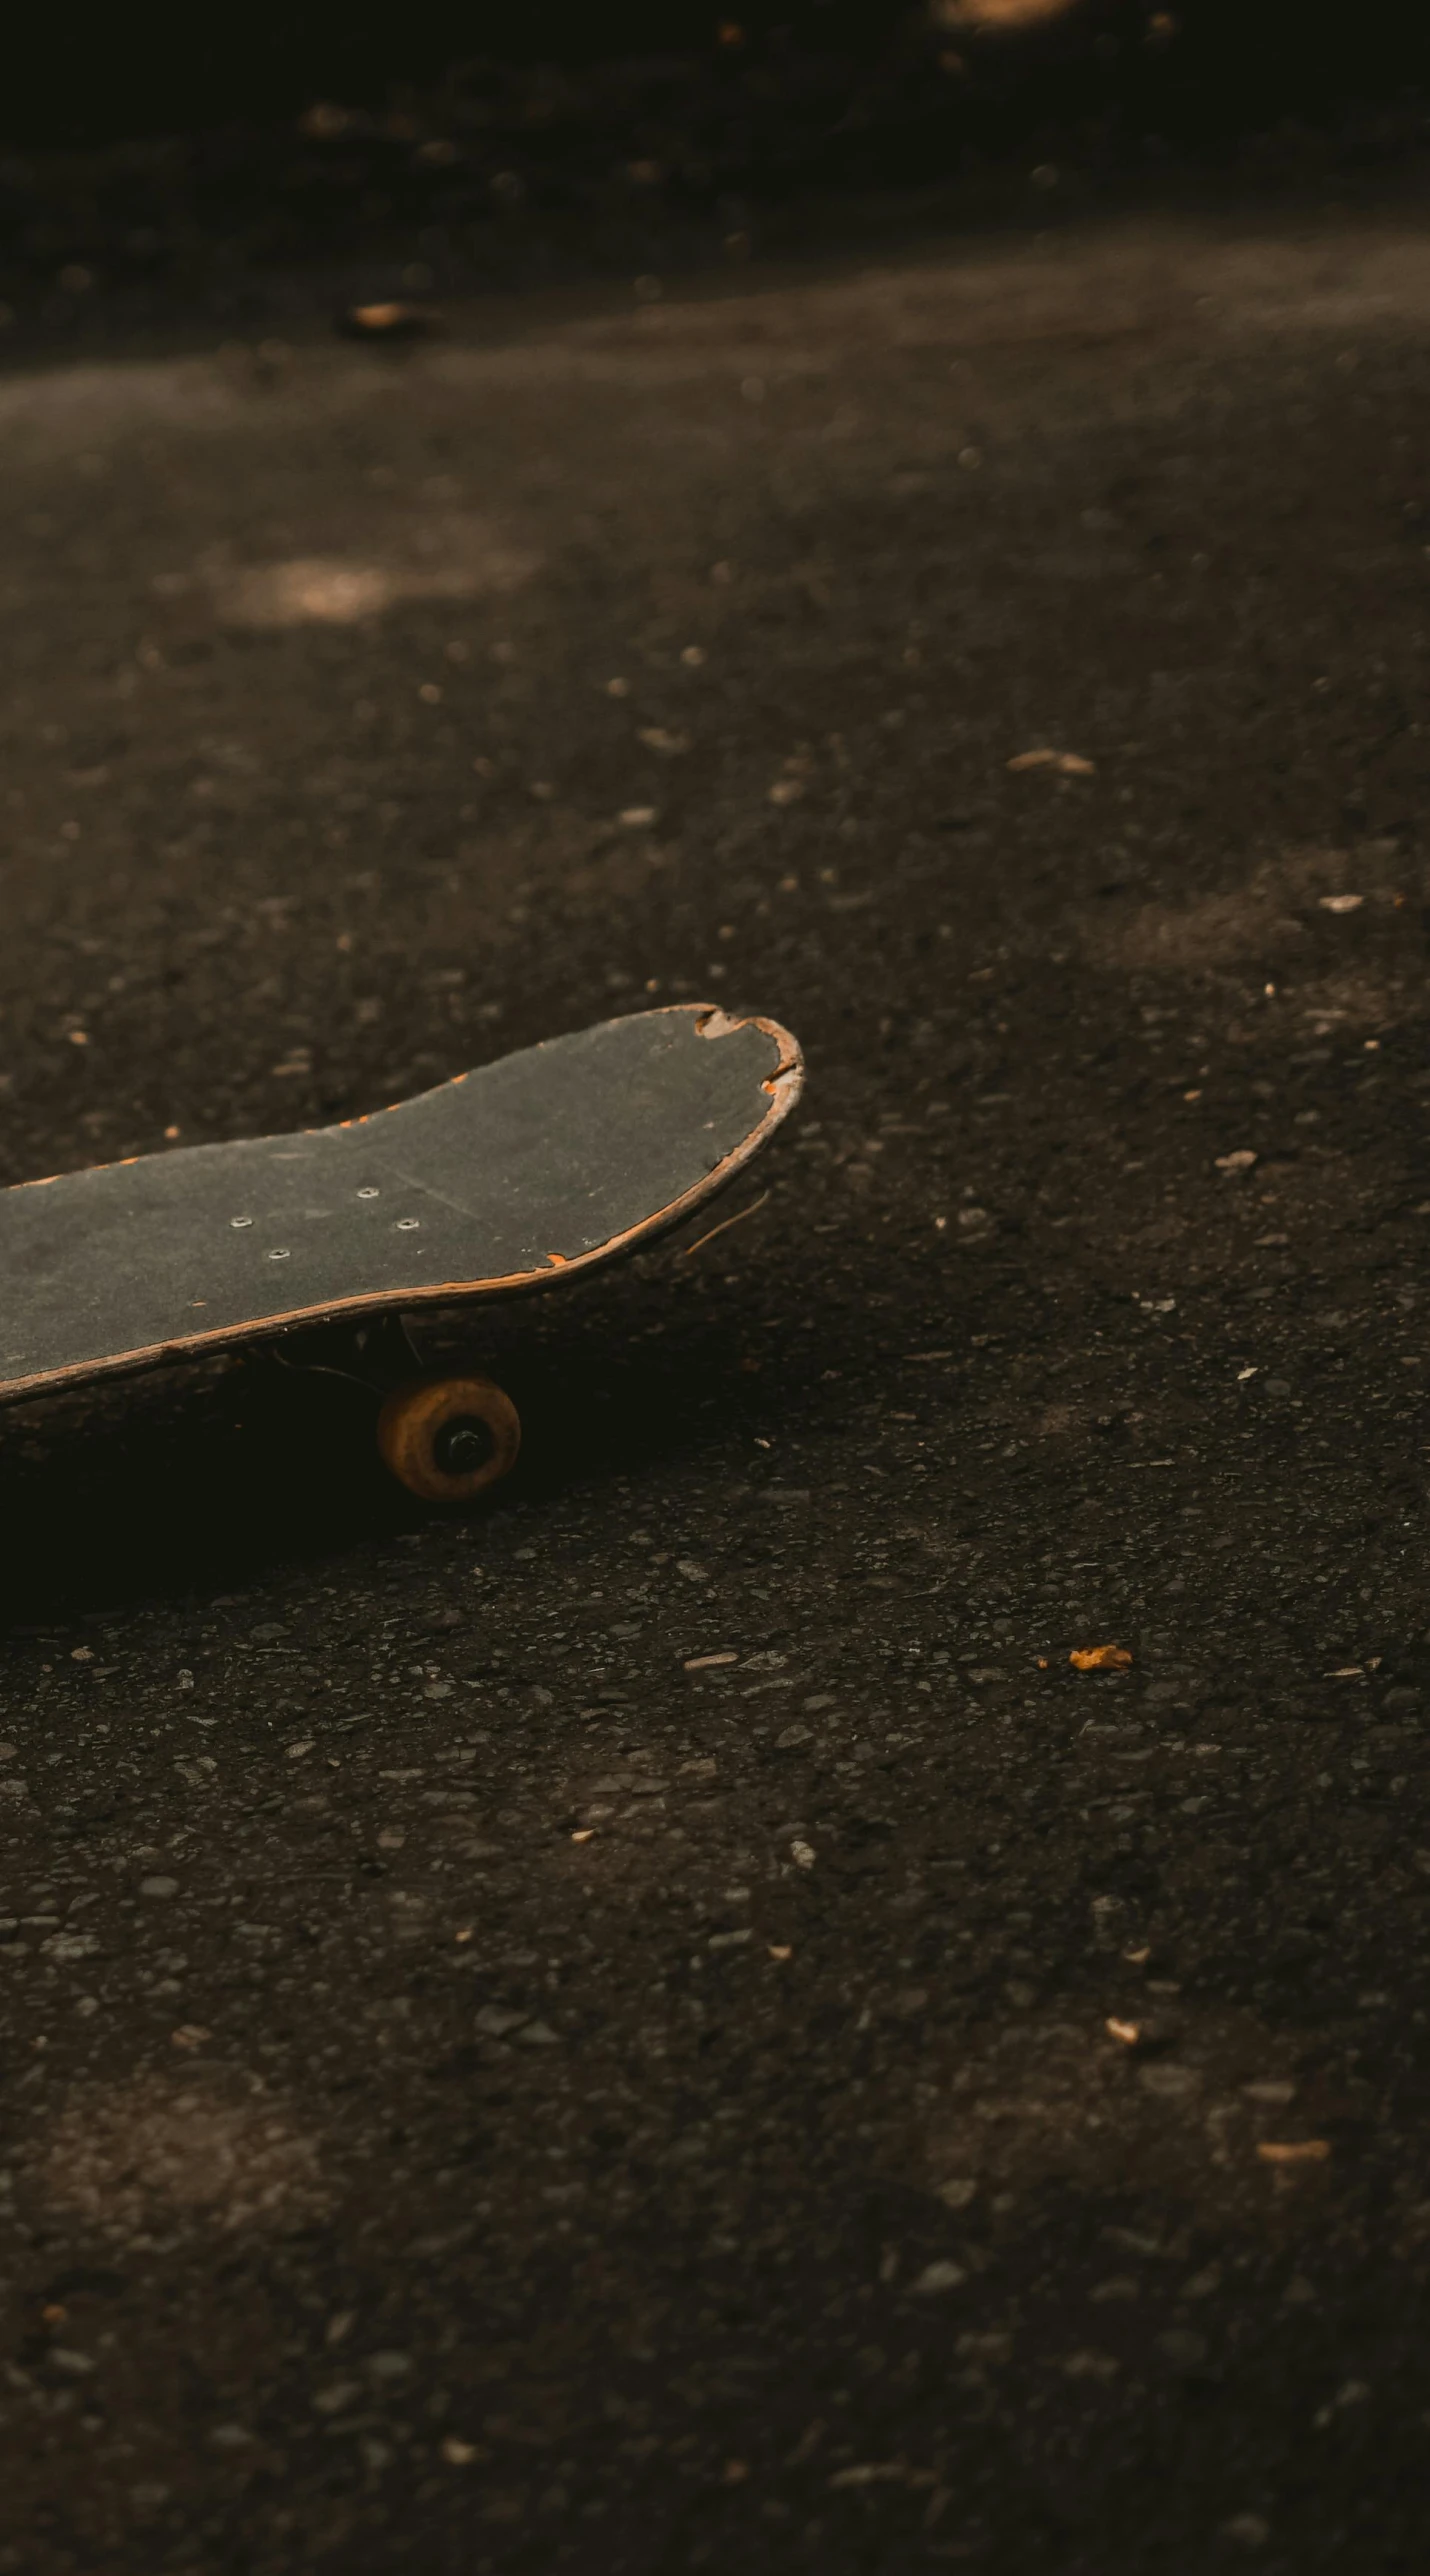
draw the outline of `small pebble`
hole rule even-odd
[[[909,2286],[915,2295],[938,2295],[959,2287],[968,2278],[965,2268],[954,2260],[944,2259],[929,2263]]]

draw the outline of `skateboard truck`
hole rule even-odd
[[[394,1312],[364,1322],[313,1327],[294,1337],[295,1349],[270,1344],[267,1356],[287,1371],[337,1378],[377,1397],[377,1448],[386,1468],[418,1499],[447,1504],[469,1501],[504,1478],[516,1463],[521,1441],[520,1419],[510,1396],[490,1378],[474,1374],[445,1374],[425,1369],[405,1318]]]

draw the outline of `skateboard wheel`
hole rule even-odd
[[[385,1466],[411,1493],[426,1501],[452,1503],[468,1501],[504,1477],[516,1463],[521,1437],[519,1417],[509,1397],[493,1381],[476,1376],[416,1380],[398,1387],[385,1399],[378,1418],[377,1445]]]

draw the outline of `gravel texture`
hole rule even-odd
[[[74,356],[0,384],[4,1177],[360,1112],[513,1047],[664,995],[770,1009],[806,1044],[806,1105],[707,1228],[573,1290],[426,1333],[509,1384],[528,1426],[523,1467],[486,1512],[429,1518],[382,1485],[363,1408],[321,1381],[206,1364],[4,1417],[3,1905],[6,2576],[299,2576],[299,2571],[1013,2568],[1028,2576],[1412,2567],[1423,2544],[1427,1798],[1424,1339],[1427,518],[1423,212],[1076,227],[670,293],[451,308],[443,340],[389,353],[330,341]]]

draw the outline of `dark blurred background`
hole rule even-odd
[[[776,99],[815,124],[846,83],[854,114],[904,113],[950,134],[980,128],[995,142],[1053,115],[1215,147],[1280,117],[1336,118],[1352,102],[1398,102],[1430,77],[1430,20],[1415,0],[1318,7],[1313,0],[1183,0],[1168,10],[1141,0],[789,0],[710,7],[705,0],[612,0],[612,5],[431,0],[406,8],[283,7],[261,0],[257,6],[166,12],[28,10],[6,33],[0,132],[13,145],[87,145],[293,117],[319,99],[372,110],[441,90],[471,115],[497,104],[555,126],[641,96],[652,116],[691,91],[732,113],[737,98],[757,125]],[[940,95],[936,76],[960,86]]]
[[[782,6],[639,0],[572,8],[547,0],[343,11],[258,5],[187,12],[32,12],[7,32],[0,97],[0,294],[12,331],[62,332],[118,295],[127,317],[187,297],[211,316],[259,314],[275,273],[315,264],[389,290],[412,267],[438,291],[516,285],[658,258],[662,268],[779,244],[763,229],[798,202],[920,189],[996,197],[999,176],[1067,203],[1178,173],[1317,178],[1423,152],[1430,104],[1430,12],[1381,0],[1334,9],[1260,0],[785,0]]]

